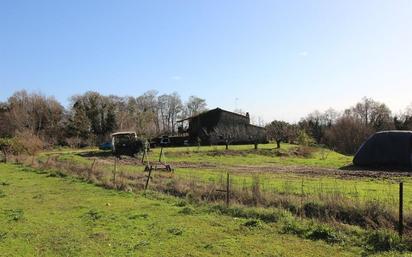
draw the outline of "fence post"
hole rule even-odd
[[[144,162],[146,155],[146,150],[147,152],[146,148],[145,148],[142,155],[141,163],[144,164]]]
[[[51,155],[49,155],[44,165],[44,167],[47,167],[51,157]]]
[[[93,174],[95,163],[96,163],[96,159],[94,159],[90,169],[88,173],[88,180],[90,180],[91,176],[92,172]]]
[[[304,208],[303,204],[304,200],[303,202],[304,194],[304,180],[302,177],[301,188],[301,207],[300,218],[302,218],[304,213]]]
[[[403,217],[403,182],[400,182],[399,185],[399,223],[398,232],[400,237],[404,236],[403,235],[404,226]]]
[[[159,158],[159,162],[161,162],[163,153],[163,146],[162,146],[160,151]]]
[[[115,157],[114,165],[113,176],[113,183],[116,184],[116,180],[117,166],[117,159],[119,158]]]
[[[144,189],[145,192],[145,194],[148,186],[149,181],[151,178],[152,166],[150,166],[148,172],[149,170],[149,174],[148,174]]]
[[[228,172],[227,174],[226,189],[226,206],[229,207],[230,201],[230,176]]]

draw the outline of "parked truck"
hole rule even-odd
[[[119,156],[124,155],[133,156],[145,150],[144,149],[145,145],[146,145],[145,140],[141,139],[139,139],[136,133],[136,132],[131,131],[127,131],[125,132],[121,132],[113,133],[112,136],[112,151],[115,156]]]

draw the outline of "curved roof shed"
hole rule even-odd
[[[412,131],[395,131],[386,131],[378,132],[368,138],[361,146],[355,155],[353,162],[355,165],[362,166],[380,166],[403,167],[412,168]]]

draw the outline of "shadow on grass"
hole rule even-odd
[[[108,150],[109,151],[98,150],[100,151],[92,151],[76,153],[78,155],[82,157],[91,158],[91,157],[95,157],[102,158],[109,157],[113,156],[112,151]]]

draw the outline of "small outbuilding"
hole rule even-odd
[[[361,146],[355,155],[353,163],[358,166],[381,167],[395,167],[412,168],[412,131],[400,131],[394,130],[392,131],[386,131],[378,132],[368,138]]]

